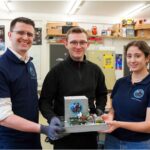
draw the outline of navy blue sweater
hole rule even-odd
[[[8,48],[7,50],[0,58],[0,98],[5,98],[10,97],[11,99],[12,105],[12,109],[14,113],[15,114],[29,120],[34,122],[38,122],[38,105],[37,84],[37,78],[35,69],[33,64],[30,59],[27,64],[17,58]],[[19,148],[40,148],[40,139],[39,134],[31,133],[27,133],[8,128],[6,127],[0,126],[0,146],[1,146],[3,142],[6,146],[6,148],[17,148],[17,144],[15,143],[22,143],[22,145],[19,145]]]
[[[144,80],[138,83],[132,84],[131,80],[131,76],[129,76],[122,78],[117,81],[115,85],[112,93],[112,97],[113,101],[112,100],[113,107],[115,111],[115,117],[114,119],[119,121],[136,122],[140,122],[145,121],[147,108],[149,108],[150,106],[150,75],[148,75]],[[143,133],[130,131],[125,129],[120,128],[116,130],[111,134],[113,135],[121,140],[130,141],[141,141],[145,140],[150,139],[150,134],[148,133]]]

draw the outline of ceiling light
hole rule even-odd
[[[147,4],[142,5],[139,7],[129,12],[124,18],[130,18],[136,16],[138,13],[147,8],[150,7],[150,4],[149,3],[145,3]]]
[[[1,0],[0,3],[0,10],[10,12],[11,11],[9,7],[8,6],[7,2],[9,1],[5,0]]]
[[[70,3],[66,12],[66,14],[70,14],[69,13],[73,7],[76,1],[77,0],[73,0],[69,1]]]
[[[83,0],[73,0],[72,2],[72,6],[71,4],[69,11],[66,13],[70,15],[74,14],[79,7],[82,1]]]

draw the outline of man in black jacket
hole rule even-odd
[[[96,113],[96,110],[104,111],[105,106],[106,102],[107,89],[105,83],[105,78],[103,73],[99,67],[95,64],[87,60],[86,61],[85,52],[89,45],[87,32],[83,29],[79,27],[72,27],[67,33],[65,47],[68,49],[69,55],[67,59],[53,67],[47,75],[44,81],[42,89],[39,103],[41,112],[46,119],[50,122],[51,118],[55,117],[64,116],[64,96],[80,96],[84,95],[88,97],[89,103],[90,113]],[[54,142],[54,149],[97,149],[97,132],[85,132],[83,133],[74,133],[64,137]]]

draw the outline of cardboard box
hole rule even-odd
[[[62,26],[66,23],[49,23],[46,25],[47,29],[47,34],[50,35],[61,35],[62,33]]]
[[[135,30],[144,29],[150,29],[150,24],[139,24],[135,25]]]
[[[47,29],[47,34],[50,35],[61,35],[62,33],[62,27],[58,26],[60,27],[57,26],[57,27],[49,29]]]
[[[114,24],[112,27],[112,31],[117,32],[119,32],[121,27],[121,25],[119,24]]]
[[[150,22],[150,20],[144,19],[137,19],[135,23],[135,28],[138,29],[144,29],[147,28],[145,29],[149,28]]]
[[[64,34],[62,32],[62,26],[77,26],[77,23],[75,22],[62,22],[54,23],[56,22],[52,23],[54,22],[50,23],[47,23],[46,27],[47,29],[47,35],[55,35],[53,36],[57,35],[55,36],[60,35]]]
[[[56,22],[49,22],[51,23],[47,23],[46,26],[47,29],[52,29],[58,26],[62,26],[65,25],[65,22],[60,23],[62,22],[54,23]]]
[[[142,38],[140,37],[146,38],[150,38],[150,29],[139,29],[141,30],[136,30],[136,37]]]
[[[115,24],[113,25],[111,31],[112,29],[112,36],[116,37],[120,36],[120,31],[122,26],[120,25],[122,24]]]

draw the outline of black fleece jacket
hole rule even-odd
[[[84,56],[84,61],[80,62],[73,61],[69,56],[67,59],[62,62],[61,62],[52,68],[47,75],[44,81],[40,97],[39,104],[40,110],[43,115],[48,121],[49,122],[52,117],[55,116],[64,116],[64,96],[84,96],[88,97],[89,101],[90,112],[95,114],[96,108],[103,110],[104,110],[106,104],[107,90],[105,83],[105,78],[103,73],[99,67],[95,64],[89,61],[88,62]],[[96,107],[95,109],[94,101],[96,101]]]

